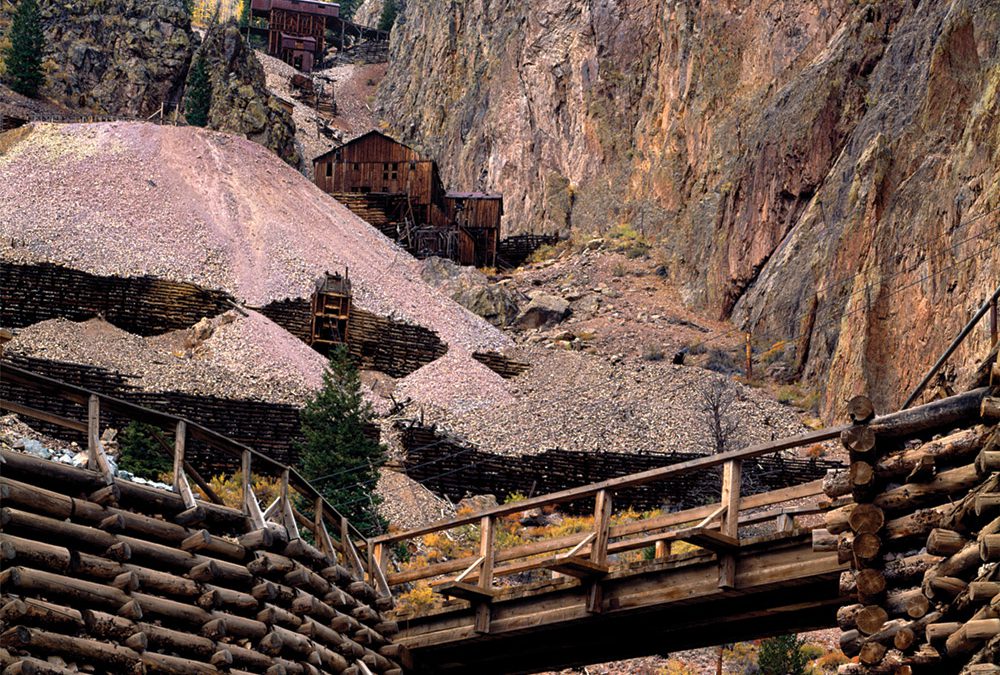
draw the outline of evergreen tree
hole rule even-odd
[[[378,25],[378,30],[387,31],[391,30],[395,22],[398,12],[398,7],[397,0],[385,0],[380,17]]]
[[[252,13],[252,0],[243,0],[242,2],[239,20],[239,26],[244,29],[250,25]]]
[[[193,64],[188,77],[185,101],[185,116],[187,123],[193,126],[205,127],[208,123],[208,119],[212,93],[206,61],[203,55],[199,55]]]
[[[13,90],[25,96],[35,97],[44,80],[42,61],[45,43],[40,12],[37,0],[19,0],[8,35],[10,46],[4,51],[5,75]]]
[[[758,665],[761,675],[805,675],[807,659],[801,648],[803,643],[796,634],[779,636],[762,641],[758,657]]]
[[[120,452],[118,462],[119,468],[130,472],[137,476],[152,480],[161,480],[161,476],[172,471],[173,466],[172,461],[162,450],[153,433],[157,429],[150,425],[132,421],[121,432],[118,438]]]
[[[385,523],[376,511],[381,499],[374,492],[380,468],[385,461],[385,446],[365,436],[365,427],[371,422],[373,415],[370,405],[363,398],[359,373],[346,348],[341,345],[332,350],[321,388],[300,413],[303,441],[297,444],[299,469],[305,478],[311,481],[328,502],[345,516],[364,534],[371,535],[384,530]]]

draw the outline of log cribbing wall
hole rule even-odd
[[[435,332],[418,325],[406,323],[377,315],[353,306],[347,328],[349,352],[356,357],[363,368],[377,370],[393,377],[403,377],[444,355],[449,348]],[[311,336],[309,321],[310,315],[310,302],[305,299],[289,299],[272,303],[259,309],[262,314],[304,341],[308,342]]]
[[[4,505],[0,511],[0,623],[0,665],[6,673],[45,672],[141,673],[146,672],[323,673],[400,675],[409,656],[391,641],[398,627],[382,616],[374,589],[324,553],[277,524],[252,532],[241,512],[216,505],[206,509],[206,520],[194,530],[173,521],[186,507],[178,494],[117,480],[116,499],[95,501],[86,496],[105,485],[101,474],[3,450],[4,473],[0,481]],[[52,656],[60,656],[73,670],[45,663]]]
[[[29,265],[0,262],[0,325],[15,328],[26,327],[38,322],[58,318],[81,321],[99,316],[128,332],[145,336],[188,328],[204,317],[212,317],[232,308],[235,301],[229,294],[188,283],[173,282],[149,276],[137,277],[98,276],[48,263]],[[348,329],[351,338],[350,349],[364,367],[380,371],[395,377],[402,377],[442,356],[448,348],[435,332],[419,326],[376,315],[354,307]],[[261,313],[307,343],[310,338],[310,303],[308,299],[289,299],[274,302],[260,309]]]
[[[0,261],[0,325],[16,328],[55,318],[64,318],[81,322],[101,315],[109,322],[131,333],[147,336],[189,327],[204,317],[214,316],[231,308],[230,296],[224,292],[205,289],[194,284],[168,281],[149,276],[137,277],[97,276],[54,264],[21,265]]]
[[[854,501],[825,514],[825,529],[814,532],[814,550],[837,551],[841,561],[851,563],[852,570],[841,575],[841,592],[846,601],[837,614],[843,652],[860,662],[841,666],[840,673],[911,673],[946,674],[997,673],[1000,660],[1000,430],[1000,366],[992,367],[991,392],[983,399],[979,417],[946,429],[934,429],[910,439],[884,439],[868,432],[863,419],[841,439],[852,454],[850,468],[827,475],[823,489],[830,498],[845,499],[849,493]]]
[[[6,360],[27,370],[104,394],[186,418],[251,447],[282,463],[294,465],[297,459],[296,442],[302,438],[298,406],[287,404],[196,395],[180,392],[144,392],[137,389],[118,373],[102,368],[80,364],[12,355],[6,355]],[[49,411],[66,418],[82,422],[87,420],[87,408],[60,398],[43,396],[27,391],[0,378],[0,398]],[[187,453],[214,471],[231,474],[237,467],[233,460],[210,450],[196,439],[190,439]],[[31,426],[41,432],[54,437],[86,445],[85,435],[38,420],[31,420]],[[108,426],[121,430],[128,421],[109,413],[106,417]],[[379,440],[379,428],[372,424],[367,430],[371,438]]]
[[[693,453],[653,453],[579,452],[551,449],[535,455],[514,458],[480,451],[473,446],[440,433],[433,428],[411,422],[399,425],[403,445],[406,452],[403,467],[407,474],[436,493],[457,501],[470,494],[492,494],[501,499],[513,493],[528,495],[546,494],[689,460],[700,456]],[[715,470],[689,474],[616,493],[616,504],[642,510],[661,508],[665,505],[682,508],[700,506],[710,495],[718,499],[721,482],[721,468]],[[806,460],[776,456],[767,456],[745,462],[742,494],[749,495],[821,478],[832,467],[843,466],[839,462],[815,459]],[[592,513],[593,503],[583,501],[579,504],[563,505],[568,512]]]
[[[556,245],[560,240],[559,235],[536,235],[526,234],[524,235],[514,235],[500,240],[497,246],[497,266],[507,269],[512,269],[521,265],[539,248],[544,245]]]

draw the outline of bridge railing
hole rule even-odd
[[[600,600],[600,578],[609,572],[609,555],[653,547],[655,559],[668,556],[671,542],[684,541],[718,553],[720,587],[732,587],[735,581],[735,555],[739,548],[739,530],[741,526],[775,520],[779,530],[792,529],[794,516],[821,512],[819,501],[793,508],[760,509],[792,500],[821,497],[821,480],[744,497],[740,490],[742,462],[754,458],[840,438],[855,426],[850,424],[823,429],[675,464],[502,505],[403,531],[372,538],[367,541],[369,572],[381,587],[389,590],[418,581],[429,581],[443,595],[469,600],[477,608],[477,627],[488,625],[488,608],[498,578],[532,570],[545,569],[581,579],[592,585],[587,607],[595,612]],[[620,524],[611,521],[614,495],[623,490],[722,466],[721,500],[717,503]],[[549,508],[584,499],[594,499],[593,524],[587,531],[502,549],[497,547],[496,532],[500,519],[529,510]],[[908,436],[962,420],[975,413],[985,390],[979,389],[951,398],[875,418],[866,426],[881,439]],[[388,553],[393,546],[436,533],[443,533],[470,525],[478,525],[478,553],[416,569],[391,570]]]
[[[363,541],[363,535],[326,501],[314,487],[295,470],[247,446],[184,418],[141,406],[30,372],[0,361],[0,378],[36,397],[25,403],[0,399],[0,409],[87,435],[88,468],[100,471],[109,487],[115,485],[115,478],[101,440],[101,418],[104,414],[148,424],[157,429],[172,432],[172,442],[158,433],[153,434],[162,452],[173,460],[173,490],[183,498],[185,509],[174,518],[181,524],[194,525],[206,517],[206,503],[196,500],[188,479],[195,483],[213,504],[222,505],[223,501],[194,465],[198,460],[186,450],[187,441],[194,440],[232,459],[238,467],[242,490],[241,509],[250,531],[265,531],[272,521],[285,527],[291,538],[297,538],[301,528],[308,531],[320,552],[341,561],[361,578],[367,572],[366,566],[354,541]],[[253,488],[253,476],[258,473],[279,478],[279,495],[263,510]],[[72,402],[86,410],[86,422],[68,418],[42,409],[46,398]]]

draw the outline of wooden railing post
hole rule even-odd
[[[183,491],[180,484],[184,477],[183,472],[184,459],[186,448],[186,425],[184,421],[180,421],[176,423],[175,434],[175,440],[173,458],[173,486],[175,491],[179,493]]]
[[[244,450],[241,455],[241,471],[242,493],[242,512],[250,517],[252,514],[250,500],[253,494],[252,489],[251,464],[252,458],[249,450]]]
[[[990,345],[992,346],[997,344],[998,338],[998,298],[994,297],[992,300],[990,308],[990,323],[989,327],[990,333]]]
[[[738,540],[741,474],[742,464],[741,460],[732,460],[724,464],[721,498],[721,505],[726,508],[720,530],[723,535]],[[736,561],[736,553],[725,553],[719,555],[719,588],[735,588]]]
[[[98,444],[100,440],[100,404],[97,394],[91,394],[88,400],[88,468],[95,471],[99,468],[98,461]]]
[[[282,515],[281,519],[288,531],[288,535],[290,540],[299,538],[300,536],[292,502],[290,498],[290,469],[287,467],[282,471],[281,482],[281,501],[280,510]]]
[[[492,592],[495,554],[495,523],[492,516],[484,516],[480,521],[480,556],[482,560],[478,585],[484,592],[488,593]],[[476,607],[475,629],[476,633],[489,633],[491,606],[488,602],[481,602]]]
[[[598,492],[595,499],[594,532],[594,539],[591,546],[590,562],[603,567],[608,565],[608,544],[610,536],[610,521],[613,508],[611,491],[605,489]],[[588,592],[587,611],[593,613],[601,613],[603,596],[601,583],[599,579],[593,579]]]

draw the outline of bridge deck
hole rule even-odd
[[[568,577],[495,591],[488,633],[475,632],[475,610],[467,601],[451,600],[443,607],[417,615],[399,615],[402,630],[397,640],[410,649],[416,665],[439,673],[468,672],[469,663],[475,663],[476,673],[525,673],[686,649],[718,643],[723,634],[727,642],[832,626],[839,603],[838,577],[847,566],[837,563],[836,555],[813,553],[808,529],[777,533],[743,541],[738,556],[734,589],[721,589],[718,584],[718,557],[704,550],[659,561],[646,561],[611,570],[601,583],[600,612],[587,612],[589,583]]]

